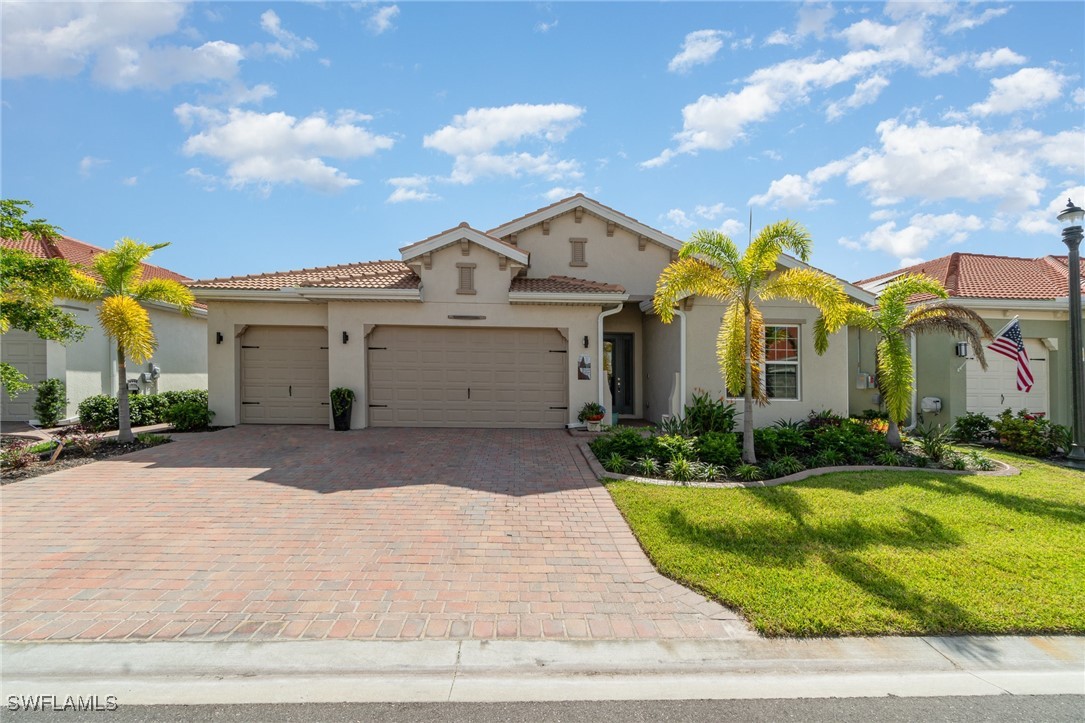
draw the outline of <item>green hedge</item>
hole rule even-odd
[[[201,406],[206,409],[208,401],[207,390],[187,390],[185,391],[172,391],[149,395],[133,394],[129,395],[130,423],[132,427],[151,425],[167,421],[169,409],[179,404]],[[118,428],[118,403],[116,397],[105,395],[96,395],[83,400],[79,406],[80,423],[95,431],[111,430]]]

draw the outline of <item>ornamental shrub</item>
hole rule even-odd
[[[215,413],[208,409],[207,403],[198,401],[193,398],[176,404],[168,408],[163,416],[162,420],[172,425],[175,430],[179,432],[195,431],[205,429],[210,426]]]
[[[695,442],[696,455],[701,461],[725,468],[730,469],[739,464],[741,457],[741,453],[736,435],[732,433],[713,432],[700,436]]]
[[[208,403],[208,394],[206,390],[186,390],[165,392],[151,395],[129,394],[129,411],[130,423],[132,427],[152,425],[167,421],[169,410],[176,405],[193,405],[185,408],[193,415],[201,407],[206,410]],[[84,400],[79,406],[80,423],[93,431],[104,431],[118,428],[118,410],[117,399],[110,395],[95,395]],[[207,427],[209,422],[196,428]]]
[[[625,459],[639,459],[645,456],[652,456],[653,446],[651,439],[644,436],[636,428],[626,427],[614,428],[591,442],[590,447],[598,459],[603,460],[616,453]]]
[[[733,432],[737,413],[735,405],[725,401],[724,397],[714,398],[702,389],[693,392],[693,404],[685,406],[685,413],[684,417],[688,426],[688,433],[694,435],[701,435],[712,432]]]
[[[960,442],[977,442],[989,437],[992,429],[993,420],[985,414],[977,412],[969,412],[957,418],[953,424],[953,438]]]
[[[1046,418],[1030,414],[1024,409],[1014,415],[1011,409],[1006,409],[994,421],[992,425],[1002,445],[1010,451],[1036,457],[1048,457],[1055,453],[1057,443],[1053,437],[1051,423]]]
[[[58,378],[47,378],[36,386],[37,396],[33,409],[41,427],[55,427],[65,413],[67,402],[64,383]]]
[[[116,429],[118,425],[118,407],[116,398],[109,395],[94,395],[83,400],[78,407],[80,424],[93,431],[100,431],[112,429]]]

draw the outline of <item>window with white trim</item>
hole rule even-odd
[[[765,325],[764,356],[764,380],[766,395],[769,399],[796,400],[800,398],[799,374],[800,360],[799,325]]]
[[[458,283],[457,294],[467,294],[469,295],[477,293],[474,286],[474,272],[476,264],[457,263],[456,265],[458,272]]]

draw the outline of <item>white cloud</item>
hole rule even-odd
[[[884,221],[896,218],[898,214],[896,211],[889,209],[879,209],[870,213],[869,216],[870,220],[877,221]]]
[[[1079,87],[1074,90],[1072,94],[1072,99],[1075,104],[1080,105],[1085,105],[1085,88]]]
[[[777,29],[767,36],[764,41],[764,45],[769,46],[784,46],[793,44],[797,39],[782,29]]]
[[[389,203],[397,203],[419,201],[439,200],[441,197],[429,191],[430,178],[425,176],[409,176],[388,179],[387,183],[395,188],[392,194],[385,200]]]
[[[261,113],[235,108],[225,112],[202,106],[183,104],[174,110],[184,127],[201,126],[202,130],[185,141],[183,151],[188,156],[206,155],[225,164],[228,183],[233,189],[253,185],[266,189],[277,184],[299,183],[323,191],[337,191],[360,183],[341,170],[326,164],[323,158],[348,159],[369,156],[392,147],[393,138],[375,134],[359,124],[372,119],[354,111],[341,111],[332,121],[320,113],[299,119],[282,112]]]
[[[905,268],[919,264],[926,260],[922,257],[906,257],[900,259],[899,262],[898,268]]]
[[[695,207],[694,214],[699,217],[710,221],[715,219],[724,213],[730,210],[724,203],[720,202],[712,205],[699,205]]]
[[[87,155],[82,158],[79,163],[79,174],[85,178],[89,177],[94,169],[108,163],[108,160]]]
[[[934,241],[940,240],[953,244],[963,242],[970,234],[983,228],[983,223],[976,215],[965,216],[955,213],[937,215],[929,214],[917,214],[912,216],[907,227],[897,228],[896,221],[889,221],[864,234],[863,239],[869,249],[885,251],[899,258],[914,257]]]
[[[225,41],[211,41],[197,47],[181,45],[151,45],[153,40],[176,33],[186,10],[185,4],[172,2],[151,3],[5,3],[2,32],[2,63],[4,77],[46,76],[57,77],[77,75],[90,66],[97,82],[118,89],[142,88],[165,89],[177,84],[229,80],[236,77],[244,54],[239,46]]]
[[[883,90],[889,85],[889,81],[881,75],[875,75],[856,84],[852,95],[845,99],[828,104],[826,111],[827,119],[831,121],[840,118],[848,111],[875,102]]]
[[[247,87],[240,83],[233,83],[220,93],[201,96],[201,103],[207,105],[225,105],[231,107],[250,104],[259,104],[269,98],[274,97],[277,93],[274,87],[268,84],[261,83],[251,87]]]
[[[371,32],[378,35],[394,28],[394,20],[398,16],[400,11],[397,5],[388,5],[376,9],[370,16],[367,22],[367,26]]]
[[[1017,229],[1030,234],[1047,234],[1053,237],[1057,236],[1061,230],[1057,220],[1057,215],[1065,209],[1067,200],[1072,199],[1080,208],[1085,198],[1085,186],[1080,184],[1064,188],[1051,198],[1050,202],[1044,207],[1039,209],[1034,209],[1022,214],[1017,224]]]
[[[675,226],[682,228],[690,228],[696,225],[695,221],[689,218],[683,210],[675,208],[668,211],[664,216],[665,219]]]
[[[807,1],[798,9],[798,18],[796,26],[796,34],[801,37],[812,35],[820,39],[825,36],[828,24],[835,14],[835,9],[827,2],[811,2]]]
[[[547,33],[554,28],[558,26],[559,22],[556,18],[555,20],[549,22],[539,21],[535,26],[535,31],[543,34]]]
[[[754,196],[749,199],[750,205],[765,206],[770,206],[774,208],[811,208],[831,202],[816,198],[818,191],[817,186],[805,177],[794,174],[788,174],[771,182],[769,189],[766,193]]]
[[[1020,65],[1026,62],[1027,58],[1006,47],[999,48],[999,49],[986,51],[976,56],[973,62],[973,66],[977,69],[986,70],[1008,65]]]
[[[552,203],[571,196],[584,191],[579,187],[567,187],[557,186],[546,191],[543,195],[543,197]]]
[[[727,219],[720,225],[719,230],[722,233],[730,237],[734,237],[746,229],[746,225],[742,222],[736,219]]]
[[[749,126],[765,121],[785,108],[810,103],[810,95],[865,76],[881,77],[859,90],[855,100],[859,102],[875,96],[890,70],[900,67],[911,67],[925,73],[945,72],[963,61],[964,56],[949,59],[941,57],[928,46],[926,39],[927,24],[923,18],[905,20],[895,25],[886,25],[866,19],[856,22],[838,34],[852,49],[839,57],[822,59],[817,56],[788,60],[756,70],[747,77],[743,88],[720,95],[703,95],[682,109],[683,129],[674,135],[675,147],[665,149],[657,156],[641,163],[641,168],[652,168],[664,165],[679,154],[694,154],[702,150],[726,150],[745,137]]]
[[[1022,68],[1012,75],[991,80],[992,89],[985,102],[973,104],[968,110],[975,115],[1007,114],[1022,110],[1038,108],[1059,98],[1066,78],[1047,68]]]
[[[128,186],[134,186],[138,184],[138,176],[130,176],[122,179],[121,184]]]
[[[295,57],[299,51],[315,50],[318,46],[312,39],[300,37],[282,27],[281,20],[273,10],[267,10],[260,17],[262,29],[274,37],[277,42],[261,45],[263,52],[286,59]]]
[[[709,63],[723,46],[723,40],[728,34],[720,30],[704,29],[691,32],[686,35],[681,50],[671,60],[668,65],[668,70],[672,72],[686,72],[694,66]]]
[[[953,14],[942,29],[944,34],[953,34],[965,30],[969,30],[982,25],[1004,15],[1010,11],[1010,6],[989,8],[977,15],[968,14],[967,9]]]
[[[865,248],[861,243],[852,240],[846,237],[842,237],[838,239],[837,243],[842,246],[848,249],[853,250],[861,250]]]

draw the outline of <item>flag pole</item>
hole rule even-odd
[[[1016,315],[1000,329],[1000,331],[993,335],[992,339],[996,339],[1011,326],[1014,322],[1018,321],[1018,315]]]

